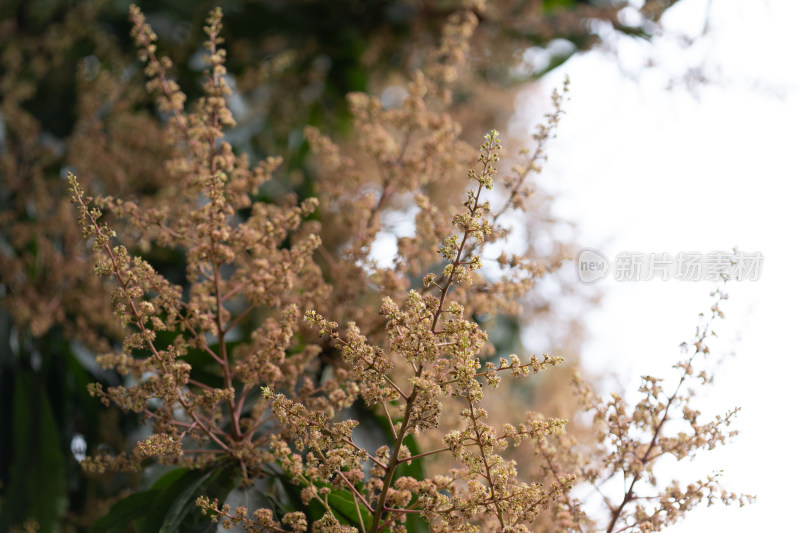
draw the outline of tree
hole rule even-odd
[[[46,531],[63,521],[65,508],[79,512],[91,502],[89,490],[117,496],[121,486],[137,487],[137,478],[80,479],[67,451],[77,429],[93,450],[102,441],[121,453],[130,437],[138,442],[129,454],[101,452],[83,463],[90,470],[122,469],[136,472],[152,458],[175,467],[148,488],[117,503],[95,529],[123,527],[134,509],[150,506],[141,528],[203,522],[186,504],[203,493],[202,509],[225,519],[226,508],[212,504],[238,485],[257,483],[274,502],[251,518],[271,526],[279,518],[287,528],[315,518],[327,523],[372,519],[370,529],[399,522],[406,513],[382,509],[390,499],[411,497],[433,522],[464,528],[474,507],[455,505],[449,518],[435,502],[448,486],[423,485],[422,466],[401,456],[417,447],[409,428],[430,429],[444,389],[478,409],[478,375],[447,383],[447,369],[409,351],[409,338],[462,361],[466,372],[477,360],[492,381],[497,369],[523,374],[555,363],[555,358],[494,360],[475,321],[494,313],[514,314],[514,300],[560,261],[561,251],[534,260],[536,250],[496,257],[499,273],[480,270],[480,249],[506,235],[499,216],[526,203],[525,177],[539,171],[543,146],[560,117],[561,96],[523,166],[509,171],[507,200],[492,212],[478,198],[489,187],[500,143],[494,133],[487,138],[465,211],[452,215],[449,206],[465,191],[461,174],[472,155],[457,118],[476,129],[498,105],[476,114],[468,103],[495,94],[494,84],[511,81],[499,55],[524,38],[544,43],[556,37],[541,30],[555,24],[581,48],[591,41],[575,13],[613,19],[618,7],[534,6],[548,22],[524,28],[512,23],[513,3],[491,10],[377,3],[344,15],[320,1],[274,10],[286,41],[252,47],[248,10],[230,43],[231,50],[269,50],[272,60],[254,69],[241,68],[237,93],[251,108],[276,109],[274,126],[266,128],[255,111],[255,134],[242,127],[222,142],[222,130],[234,124],[218,13],[208,22],[211,76],[187,98],[199,100],[194,113],[186,112],[181,86],[192,86],[192,68],[179,69],[179,85],[168,76],[170,62],[155,54],[153,33],[134,9],[134,42],[146,63],[147,89],[158,97],[155,109],[125,68],[124,53],[96,20],[115,27],[113,13],[91,4],[50,12],[62,22],[46,25],[41,12],[21,6],[7,25],[22,34],[4,45],[4,175],[7,179],[3,225],[11,253],[3,253],[4,304],[14,315],[18,348],[4,366],[4,425],[15,438],[3,453],[6,490],[3,527],[34,517]],[[113,303],[103,295],[110,289],[88,269],[79,229],[52,182],[67,164],[88,188],[132,201],[101,198],[125,247],[111,246],[114,236],[91,209],[77,181],[70,182],[83,219],[82,232],[95,238],[95,271],[118,278]],[[521,514],[496,496],[481,514],[487,528],[507,520],[530,521],[547,501],[560,510],[576,506],[562,495],[584,464],[571,461],[572,472],[549,466],[554,483],[549,492],[508,475],[502,481],[532,506]],[[400,240],[393,267],[377,266],[371,247],[385,225],[381,215],[407,209],[413,197],[417,232]],[[373,468],[386,468],[359,486],[363,450],[349,435],[353,423],[330,418],[345,408],[394,446],[372,453]],[[366,94],[346,91],[391,83],[391,63],[423,67],[405,87],[408,96],[386,104]],[[530,436],[544,459],[557,458],[542,438],[561,429],[563,421],[531,419],[497,437],[505,443]],[[464,431],[447,442],[456,459],[469,462],[471,441],[484,451],[489,430],[475,410]],[[409,393],[384,385],[395,380],[382,365],[397,364],[382,352],[404,356],[416,373]],[[357,32],[331,32],[325,23],[313,34],[321,40],[306,48],[294,45],[298,32],[321,20],[368,30],[366,40]],[[80,390],[99,378],[91,393],[136,415],[103,425],[117,410],[100,411]],[[288,160],[281,174],[276,158],[252,167],[248,161],[283,145]],[[442,23],[442,41],[423,61],[415,60]],[[295,460],[298,445],[322,446],[321,457]],[[134,424],[141,415],[152,424],[145,438],[134,438]],[[80,56],[81,79],[73,84],[67,57]],[[493,55],[470,62],[468,39]],[[371,408],[384,402],[389,418],[406,422],[395,429]],[[179,65],[191,65],[191,44],[176,49]],[[679,504],[688,507],[713,489],[702,486]],[[307,323],[325,333],[321,340],[297,319],[308,308]],[[79,528],[98,518],[70,516],[66,523]],[[80,354],[85,348],[100,355],[98,368]],[[299,128],[307,124],[308,146],[296,141]],[[349,321],[360,326],[342,333],[333,323]],[[547,220],[547,206],[539,204],[533,216]],[[53,102],[51,88],[60,88],[67,97]],[[413,16],[393,26],[405,7]],[[574,512],[569,517],[578,527],[586,517]],[[257,84],[266,72],[280,81]],[[355,119],[343,127],[346,105]],[[409,528],[424,524],[410,512]],[[283,97],[265,98],[264,86]],[[350,140],[334,142],[322,130]],[[29,405],[39,414],[24,422]],[[621,460],[618,469],[642,466]],[[440,374],[425,374],[423,361]],[[330,50],[329,67],[319,49]],[[70,491],[68,479],[84,485]],[[184,439],[198,446],[184,451]],[[659,391],[645,389],[656,402]]]

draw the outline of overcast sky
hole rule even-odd
[[[700,401],[707,416],[741,405],[737,426],[741,433],[732,444],[699,457],[689,466],[696,476],[723,468],[725,488],[757,494],[759,502],[745,509],[715,508],[693,512],[683,524],[670,531],[800,531],[796,513],[799,467],[797,407],[800,363],[798,341],[800,293],[796,277],[788,271],[800,263],[798,191],[800,126],[800,49],[797,26],[800,21],[800,3],[796,0],[715,0],[683,0],[663,18],[670,35],[649,44],[624,39],[617,43],[618,56],[596,51],[572,59],[520,99],[518,119],[529,122],[544,109],[545,96],[568,74],[572,82],[571,100],[557,140],[551,146],[543,184],[557,194],[556,213],[579,224],[579,246],[595,248],[612,259],[621,251],[660,253],[707,252],[736,248],[764,255],[760,279],[729,284],[725,322],[719,326],[718,356],[734,348],[737,355],[724,361],[710,395]],[[670,367],[680,355],[678,345],[692,337],[699,312],[708,309],[713,283],[672,281],[619,282],[607,278],[597,284],[605,295],[603,306],[589,317],[591,337],[583,352],[585,366],[605,374],[635,390],[640,374],[670,376]],[[685,82],[685,73],[702,73],[705,83]]]

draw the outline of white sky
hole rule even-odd
[[[800,290],[790,267],[800,265],[797,232],[800,228],[798,143],[800,139],[800,31],[800,0],[716,0],[711,4],[708,32],[686,48],[674,37],[657,40],[653,45],[620,42],[620,59],[596,51],[572,59],[531,92],[519,114],[528,117],[543,111],[544,96],[568,74],[572,82],[571,99],[557,139],[551,146],[543,184],[557,194],[556,214],[580,225],[580,246],[596,248],[612,259],[619,251],[668,252],[738,249],[765,255],[760,281],[730,283],[725,322],[717,329],[725,346],[734,346],[737,355],[724,361],[710,395],[700,403],[708,417],[734,406],[743,407],[736,426],[742,433],[729,445],[698,457],[691,466],[696,477],[724,468],[723,487],[757,495],[760,501],[744,509],[719,507],[695,510],[674,532],[719,531],[800,531],[795,511],[800,468],[797,396],[800,362],[797,333]],[[588,319],[592,338],[583,351],[584,365],[597,372],[619,372],[621,381],[636,389],[639,374],[670,376],[670,366],[681,356],[677,345],[693,336],[698,313],[709,309],[711,282],[649,281],[628,284],[607,279],[598,284],[606,296],[601,308]],[[709,0],[683,0],[663,18],[668,29],[691,36],[702,34]],[[701,64],[711,81],[701,86],[665,88],[671,78]],[[658,66],[643,70],[638,67],[652,55]]]

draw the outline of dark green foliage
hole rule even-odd
[[[55,530],[68,506],[67,495],[66,458],[61,442],[62,438],[47,395],[39,377],[29,370],[17,373],[13,391],[13,397],[10,438],[4,438],[5,444],[11,443],[11,456],[13,460],[10,465],[7,490],[0,522],[0,530],[6,530],[13,524],[22,522],[28,519],[36,519],[43,531]]]
[[[177,469],[168,472],[156,481],[150,489],[132,494],[113,505],[109,513],[94,523],[89,533],[110,533],[126,531],[133,522],[137,532],[194,532],[207,531],[209,527],[208,521],[202,517],[195,504],[195,499],[200,495],[208,495],[224,500],[236,483],[235,471],[229,467],[219,466],[209,470],[197,470]]]

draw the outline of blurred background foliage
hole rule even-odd
[[[130,38],[127,0],[4,0],[0,5],[0,496],[0,532],[37,522],[40,531],[86,531],[116,501],[141,485],[150,487],[119,513],[136,517],[136,509],[144,506],[184,524],[202,524],[185,518],[194,504],[187,489],[225,492],[230,472],[194,479],[186,472],[172,472],[171,486],[114,474],[87,478],[77,462],[91,449],[125,449],[142,434],[136,418],[105,407],[86,393],[88,383],[120,384],[122,377],[98,368],[93,355],[113,347],[121,335],[101,286],[83,260],[86,250],[66,196],[65,173],[73,170],[93,191],[142,200],[153,194],[166,177],[162,163],[170,156],[160,116],[144,90],[144,78]],[[286,161],[263,197],[269,201],[292,193],[301,198],[315,194],[315,172],[302,131],[309,124],[339,139],[346,139],[351,130],[346,94],[361,90],[390,100],[397,83],[423,64],[430,50],[436,47],[444,20],[467,3],[455,0],[228,0],[220,1],[146,0],[139,4],[159,37],[159,51],[173,59],[175,77],[191,100],[201,93],[203,20],[213,6],[223,7],[228,66],[235,84],[230,105],[239,125],[227,135],[234,148],[257,159],[280,154]],[[513,91],[599,43],[599,34],[608,29],[646,39],[657,33],[659,17],[677,0],[496,0],[486,3],[470,54],[470,72],[454,85],[451,113],[464,125],[465,137],[475,145],[486,130],[504,124],[512,113]],[[518,320],[500,316],[489,326],[499,351],[519,350],[521,326]],[[163,250],[137,250],[173,281],[182,282],[183,258]],[[577,350],[579,324],[570,323],[551,342],[561,350]],[[552,316],[552,295],[540,294],[529,299],[534,311],[525,316]],[[127,525],[104,523],[94,531],[123,530]],[[545,200],[534,216],[550,221]],[[552,236],[549,254],[555,257],[559,252]],[[153,503],[168,496],[173,499],[168,506]],[[537,231],[547,234],[553,224],[542,224]],[[188,496],[177,499],[163,487]]]

